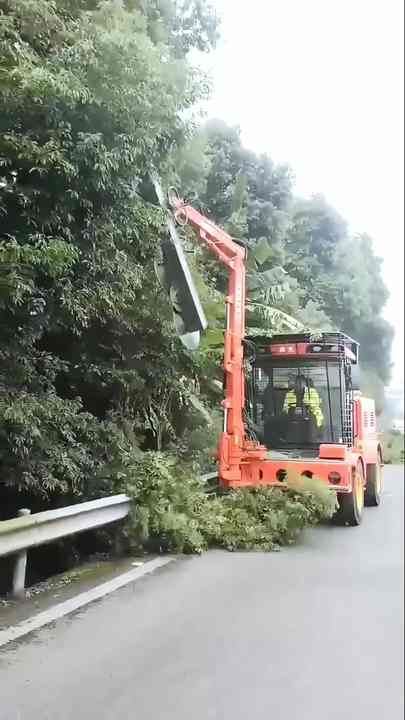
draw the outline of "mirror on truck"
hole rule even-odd
[[[354,392],[359,392],[361,389],[361,373],[359,365],[345,365],[345,376],[347,389],[351,389]]]
[[[357,392],[361,390],[361,374],[360,367],[357,365],[353,365],[351,368],[352,372],[351,375],[352,383],[352,387],[353,391]]]

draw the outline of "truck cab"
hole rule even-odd
[[[280,335],[270,338],[248,338],[246,345],[246,364],[247,368],[246,407],[247,426],[249,433],[267,448],[268,455],[265,461],[246,468],[244,475],[256,473],[255,482],[283,486],[291,475],[317,477],[337,491],[343,518],[350,524],[360,524],[364,504],[378,505],[381,497],[382,450],[378,438],[374,400],[362,397],[359,387],[359,344],[344,333],[327,333],[316,339],[307,334]]]

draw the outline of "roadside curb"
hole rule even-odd
[[[136,581],[160,568],[172,563],[177,558],[171,557],[157,558],[146,563],[145,565],[118,576],[113,579],[54,606],[27,619],[15,625],[0,631],[0,648],[22,637],[72,613],[73,612],[97,600],[102,598],[119,589],[131,583]]]

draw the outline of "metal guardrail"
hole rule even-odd
[[[106,525],[124,518],[129,514],[130,500],[126,495],[117,495],[54,510],[42,512],[31,515],[29,510],[20,510],[18,518],[4,521],[0,521],[0,557],[15,554],[16,558],[13,576],[13,596],[23,595],[25,584],[25,577],[27,557],[27,549],[49,543],[68,536]]]
[[[9,555],[15,555],[12,589],[13,594],[16,598],[24,594],[27,557],[27,549],[50,543],[62,538],[109,524],[125,518],[129,514],[130,500],[126,495],[117,495],[58,509],[42,512],[32,515],[29,509],[21,509],[17,518],[4,521],[0,521],[0,558]],[[217,470],[202,476],[201,480],[208,482],[218,477]]]

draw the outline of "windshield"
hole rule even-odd
[[[313,447],[326,442],[336,443],[343,442],[342,424],[342,393],[340,377],[340,367],[337,363],[319,362],[304,365],[279,363],[278,365],[267,361],[254,369],[254,394],[253,411],[255,424],[262,441],[270,448],[294,448]]]

